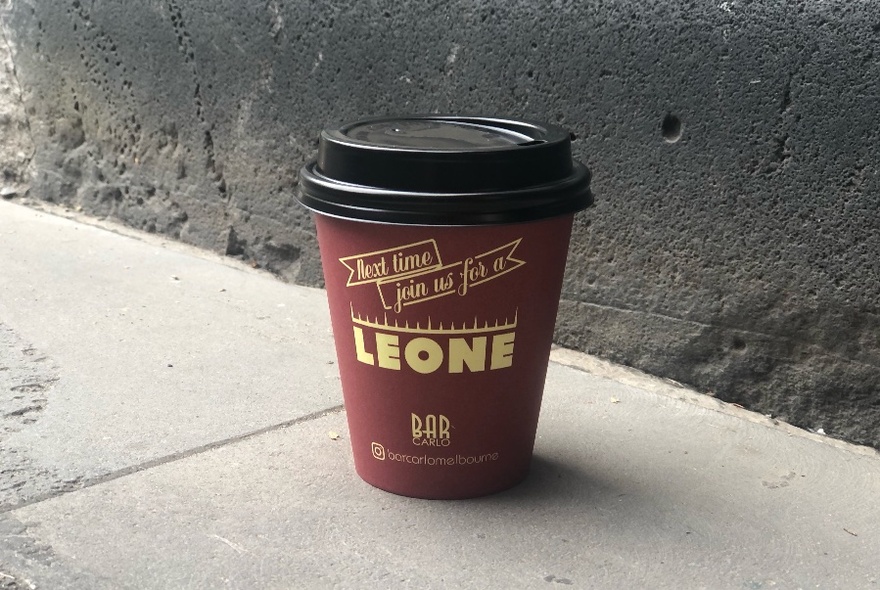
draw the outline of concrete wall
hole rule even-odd
[[[463,1],[155,0],[8,0],[3,18],[4,38],[14,61],[14,86],[35,150],[29,164],[31,195],[253,261],[288,280],[319,286],[321,277],[312,224],[293,199],[299,166],[314,154],[317,134],[325,124],[375,114],[437,111],[528,116],[556,122],[576,132],[575,154],[593,169],[596,206],[577,218],[557,332],[558,342],[696,386],[726,400],[849,440],[880,446],[880,19],[880,6],[872,0],[705,0],[542,2],[534,0]]]

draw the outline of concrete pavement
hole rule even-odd
[[[532,476],[522,485],[499,495],[463,502],[420,501],[391,495],[360,482],[352,468],[324,292],[286,284],[231,260],[107,224],[102,228],[0,201],[0,588],[537,588],[880,588],[880,457],[875,451],[834,441],[722,403],[679,386],[567,350],[555,350],[548,376]]]

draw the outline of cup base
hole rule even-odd
[[[522,484],[528,477],[530,473],[530,464],[523,472],[508,480],[493,483],[492,487],[483,487],[479,489],[467,489],[453,490],[447,489],[437,490],[415,490],[387,483],[386,481],[371,481],[368,476],[366,477],[359,471],[357,471],[359,477],[366,483],[380,490],[404,497],[429,500],[461,500],[481,498],[503,492]]]

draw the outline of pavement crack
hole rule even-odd
[[[72,480],[68,486],[42,494],[33,496],[22,502],[4,505],[0,505],[0,515],[76,491],[92,487],[157,467],[178,461],[275,431],[316,420],[327,416],[340,413],[345,409],[342,404],[326,409],[315,412],[280,423],[264,427],[256,430],[160,457],[141,463],[106,473],[97,477]]]
[[[43,405],[30,405],[8,413],[4,414],[4,417],[19,417],[32,412],[38,412],[43,410]]]

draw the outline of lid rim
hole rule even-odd
[[[315,161],[302,168],[297,198],[302,205],[314,212],[347,219],[406,225],[487,225],[505,223],[517,223],[548,218],[584,210],[594,202],[589,186],[591,174],[588,169],[579,163],[574,163],[574,173],[563,181],[519,189],[484,192],[454,193],[434,193],[392,190],[338,182],[314,172]]]

